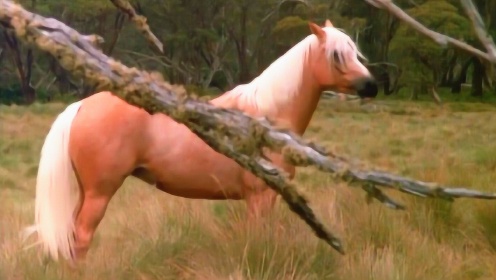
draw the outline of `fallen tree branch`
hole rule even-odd
[[[184,124],[216,151],[229,157],[261,179],[282,196],[292,211],[299,215],[314,231],[316,235],[340,252],[344,252],[340,240],[326,229],[316,217],[305,199],[288,179],[283,172],[264,159],[261,153],[262,147],[281,152],[287,160],[297,166],[313,165],[323,171],[336,174],[338,178],[348,181],[352,185],[359,184],[370,197],[396,209],[404,208],[385,195],[377,186],[392,188],[410,194],[451,200],[461,197],[496,199],[496,195],[460,188],[443,188],[435,184],[422,182],[378,171],[363,171],[350,167],[346,161],[336,156],[327,154],[322,148],[307,142],[290,132],[276,129],[266,120],[257,120],[239,111],[219,108],[186,94],[182,88],[168,84],[159,74],[151,73],[128,67],[95,49],[88,39],[64,24],[53,19],[47,19],[24,10],[21,6],[8,0],[0,0],[0,23],[8,28],[13,29],[19,38],[56,58],[66,70],[95,84],[99,90],[108,90],[130,104],[144,109],[150,113],[163,113],[180,123]]]
[[[443,46],[451,45],[457,48],[472,54],[495,65],[496,63],[496,59],[495,48],[491,49],[491,45],[489,39],[490,38],[483,30],[483,25],[482,20],[478,25],[474,26],[479,38],[489,51],[489,53],[484,52],[466,43],[448,36],[429,29],[414,19],[400,8],[394,4],[393,0],[363,0],[377,8],[386,10],[391,14],[395,16],[422,34],[430,38],[439,44]],[[470,0],[461,0],[464,5],[468,7],[468,13],[475,18],[480,16],[475,7]],[[478,21],[473,20],[474,24]],[[494,48],[494,43],[492,45]],[[470,4],[466,3],[470,2]]]
[[[128,1],[124,0],[110,0],[120,11],[128,15],[128,16],[135,24],[137,28],[151,44],[155,46],[163,54],[163,45],[161,41],[154,35],[147,23],[146,17],[137,14],[133,7]]]

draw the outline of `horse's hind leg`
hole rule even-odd
[[[80,209],[75,219],[75,254],[74,258],[79,261],[84,259],[92,242],[94,234],[97,228],[104,216],[109,202],[114,195],[124,182],[125,178],[131,174],[135,164],[135,158],[133,154],[132,146],[128,144],[127,149],[122,149],[118,152],[113,149],[96,149],[96,144],[89,148],[84,149],[79,146],[74,145],[73,165],[76,172],[81,191]]]
[[[95,231],[103,218],[105,214],[108,204],[115,193],[122,184],[125,178],[124,176],[102,178],[96,174],[86,174],[86,178],[81,178],[82,195],[81,200],[81,206],[76,218],[75,229],[75,259],[79,261],[84,260],[93,239]]]
[[[74,148],[73,163],[74,167],[81,191],[80,206],[79,210],[75,218],[75,235],[74,258],[79,261],[84,259],[91,244],[95,232],[97,228],[104,216],[109,202],[114,195],[123,183],[126,177],[130,175],[135,162],[134,157],[130,156],[129,150],[122,149],[120,154],[109,149],[105,150],[101,149],[88,151]],[[92,156],[97,154],[98,157]]]
[[[148,113],[134,106],[130,106],[118,98],[112,98],[110,93],[92,96],[86,99],[71,127],[69,153],[80,187],[80,207],[75,219],[75,231],[74,258],[81,260],[84,259],[93,239],[94,233],[104,216],[109,202],[125,180],[137,166],[139,157],[146,148]]]

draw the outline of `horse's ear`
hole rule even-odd
[[[325,42],[326,38],[326,34],[324,30],[319,26],[316,24],[312,22],[309,22],[309,27],[312,33],[317,36],[318,40],[322,43]]]
[[[325,27],[333,27],[333,25],[329,19],[326,19],[325,23]]]

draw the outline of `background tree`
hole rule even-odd
[[[452,66],[462,54],[458,51],[453,49],[443,49],[436,43],[415,31],[405,24],[401,23],[390,43],[390,48],[389,53],[392,61],[398,65],[402,65],[403,74],[400,78],[400,83],[404,84],[412,90],[412,98],[417,99],[419,93],[427,93],[430,89],[435,88],[443,82],[447,83],[446,79],[447,73]],[[420,5],[406,10],[407,13],[429,28],[434,29],[439,32],[463,40],[472,39],[471,24],[465,17],[461,16],[458,8],[444,0],[429,0]]]
[[[419,97],[439,87],[440,96],[449,96],[451,92],[460,96],[490,97],[496,93],[492,82],[496,79],[494,67],[471,54],[450,46],[444,48],[415,31],[386,10],[376,8],[365,0],[241,0],[212,0],[208,1],[192,0],[131,0],[136,11],[146,17],[151,28],[164,45],[164,54],[151,49],[144,40],[138,40],[140,34],[123,14],[116,10],[110,1],[90,0],[59,1],[55,0],[19,0],[21,4],[40,14],[58,19],[87,34],[98,34],[104,38],[103,51],[129,65],[161,72],[170,82],[185,84],[201,94],[216,95],[228,90],[241,83],[249,82],[287,50],[310,33],[307,24],[309,20],[322,24],[328,18],[338,27],[343,29],[355,40],[363,53],[369,58],[368,65],[382,86],[384,96],[395,95],[400,98]],[[21,46],[17,56],[16,49],[9,47],[6,37],[2,33],[0,42],[0,103],[29,103],[35,100],[44,101],[68,97],[83,97],[94,93],[94,89],[71,77],[50,58],[34,50],[30,52],[28,64],[28,51]],[[395,4],[429,28],[464,41],[480,49],[484,48],[475,35],[468,16],[459,0],[395,0]],[[496,1],[476,0],[476,4],[490,35],[496,36],[496,20],[491,12],[496,10]],[[31,69],[29,83],[27,77],[27,69]]]

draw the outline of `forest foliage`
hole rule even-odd
[[[392,96],[407,92],[406,97],[417,98],[435,88],[445,88],[449,94],[460,95],[463,87],[470,88],[466,94],[479,97],[496,94],[492,81],[496,79],[491,67],[470,54],[450,47],[441,47],[383,10],[378,9],[361,0],[136,0],[130,1],[139,14],[145,15],[151,28],[164,45],[164,54],[153,50],[124,15],[114,7],[110,1],[92,0],[20,0],[21,5],[34,12],[60,20],[84,34],[98,34],[106,40],[102,47],[105,53],[121,60],[128,65],[161,72],[172,83],[184,84],[201,94],[218,94],[228,90],[238,84],[248,82],[259,74],[271,63],[299,41],[309,34],[308,20],[322,24],[326,19],[330,19],[336,27],[344,29],[356,42],[368,59],[368,66],[381,85],[381,95]],[[94,89],[86,85],[83,80],[74,79],[49,56],[24,46],[0,27],[0,103],[31,103],[35,101],[48,101],[66,96],[84,97],[94,93]],[[468,18],[458,0],[396,0],[395,3],[420,22],[429,28],[481,48]],[[491,36],[496,37],[496,13],[496,1],[475,0],[476,4]]]

